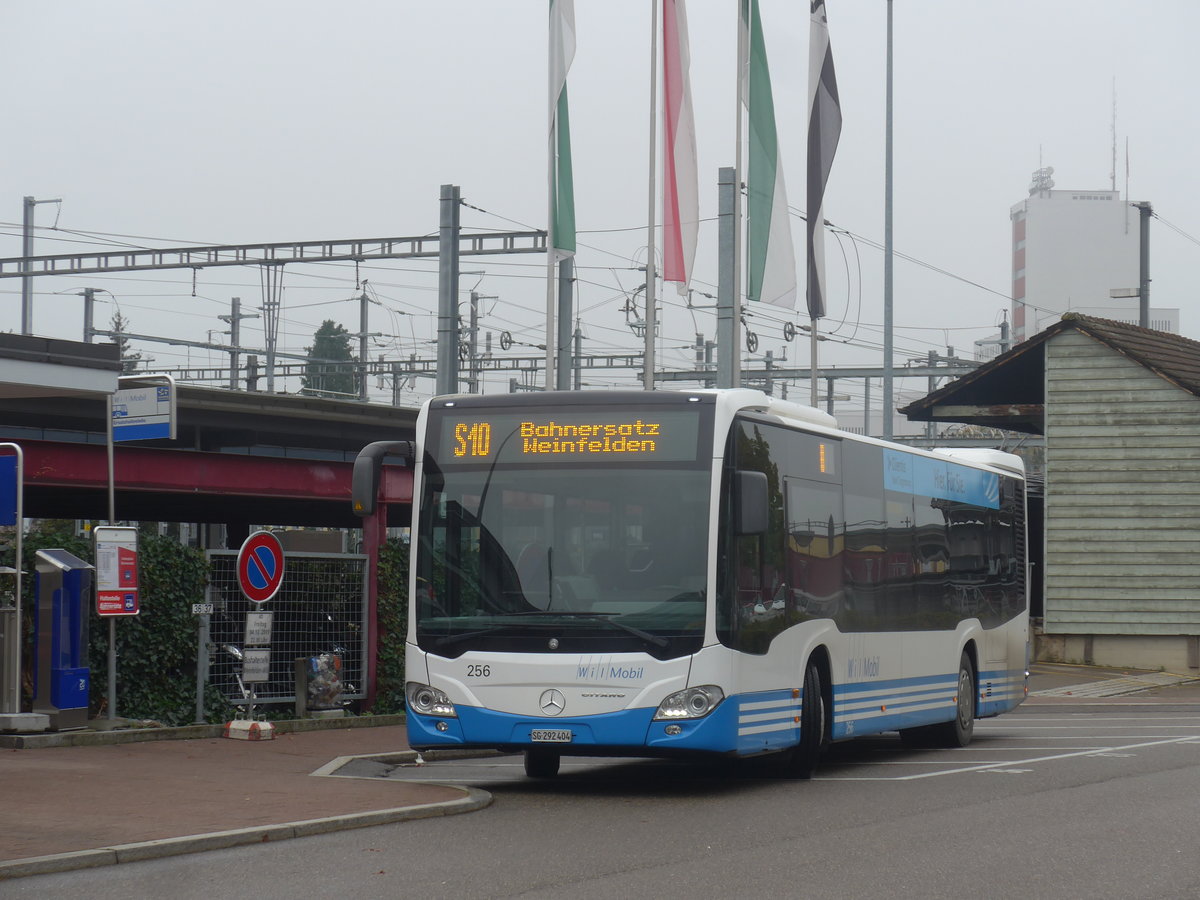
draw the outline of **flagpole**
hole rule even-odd
[[[885,236],[884,277],[884,318],[883,381],[881,409],[882,419],[881,435],[886,441],[893,438],[894,375],[893,370],[893,276],[894,254],[893,231],[893,0],[887,0],[886,9],[885,166],[884,232]]]
[[[548,205],[546,247],[546,339],[545,390],[552,390],[554,382],[554,344],[556,301],[555,282],[555,235],[554,231],[556,199],[556,120],[554,112],[557,98],[555,94],[555,58],[552,51],[548,56],[548,82],[549,114],[547,170],[548,185],[547,198]],[[551,25],[550,41],[554,41],[553,21]]]
[[[548,146],[548,208],[546,250],[547,271],[546,276],[546,339],[545,390],[552,390],[554,386],[555,344],[556,284],[555,271],[556,267],[555,236],[554,230],[556,199],[556,128],[552,115]],[[551,90],[553,90],[553,75],[551,75]]]
[[[555,271],[556,267],[555,254],[553,243],[553,227],[551,223],[547,230],[546,314],[546,347],[545,370],[545,390],[553,390],[554,380],[556,320],[555,316],[557,303]],[[550,206],[548,222],[552,223],[554,214],[554,168],[552,163],[550,167]],[[554,136],[551,132],[551,160],[553,160],[553,152]]]
[[[550,0],[548,86],[548,201],[545,370],[545,390],[553,390],[556,384],[557,336],[556,320],[557,300],[555,269],[560,258],[573,255],[576,248],[572,166],[570,157],[568,105],[566,89],[567,74],[575,51],[574,0]]]
[[[644,344],[643,386],[645,390],[653,390],[655,385],[655,334],[656,300],[655,249],[656,207],[657,98],[657,56],[658,0],[652,0],[652,16],[650,62],[650,93],[647,239],[646,282],[646,314]]]
[[[734,234],[732,268],[733,294],[732,299],[733,312],[731,324],[732,345],[729,349],[731,355],[730,364],[731,382],[729,387],[741,387],[740,347],[741,341],[741,298],[742,292],[741,273],[742,243],[744,239],[742,228],[742,195],[743,171],[742,148],[743,117],[742,106],[746,89],[745,80],[748,56],[750,0],[738,0],[738,34],[736,87],[735,146],[733,224]]]
[[[819,319],[815,317],[810,317],[810,364],[811,368],[810,381],[810,405],[815,408],[818,406],[818,374],[819,370],[818,359],[818,347],[819,343],[818,332]]]

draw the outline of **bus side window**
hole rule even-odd
[[[835,617],[840,613],[843,603],[843,550],[845,526],[840,485],[797,479],[785,479],[788,506],[786,576],[790,589],[789,603],[800,614],[812,618]]]

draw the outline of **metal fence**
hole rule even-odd
[[[363,699],[366,691],[367,585],[367,556],[359,554],[327,554],[295,552],[285,553],[285,574],[278,594],[261,606],[248,600],[238,587],[236,565],[237,551],[207,551],[209,570],[207,602],[212,604],[212,614],[202,617],[200,644],[205,645],[204,627],[207,623],[208,678],[232,704],[246,703],[238,680],[244,665],[236,656],[243,650],[247,612],[273,612],[268,680],[254,685],[257,703],[293,703],[296,699],[295,660],[333,652],[342,656],[343,697],[347,700]]]

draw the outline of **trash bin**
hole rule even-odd
[[[342,657],[335,653],[323,653],[314,656],[297,658],[295,662],[296,670],[296,713],[301,716],[313,712],[344,711],[342,672]]]

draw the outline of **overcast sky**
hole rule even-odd
[[[461,185],[464,228],[493,230],[546,227],[546,2],[347,0],[343,3],[8,0],[0,40],[6,99],[0,210],[0,256],[19,257],[22,196],[63,201],[37,206],[36,254],[79,251],[110,241],[146,246],[403,236],[437,232],[439,185]],[[1200,339],[1196,271],[1200,263],[1200,179],[1196,164],[1199,4],[1189,0],[1134,4],[1103,0],[895,0],[895,247],[925,265],[898,258],[895,271],[896,358],[898,363],[949,346],[968,356],[974,340],[993,334],[1010,302],[1010,207],[1024,198],[1038,164],[1053,166],[1058,188],[1108,189],[1113,172],[1113,93],[1116,85],[1117,189],[1126,190],[1125,141],[1129,142],[1129,199],[1151,201],[1162,220],[1152,223],[1152,305],[1180,308],[1182,333]],[[646,241],[650,0],[576,0],[577,52],[569,78],[580,250],[578,295],[587,354],[639,348],[622,309],[639,283]],[[825,216],[860,239],[826,239],[829,299],[821,363],[881,364],[883,198],[884,194],[885,0],[827,0],[844,127],[825,203]],[[256,269],[216,268],[139,274],[35,279],[35,334],[81,339],[83,287],[103,288],[96,324],[104,329],[118,306],[132,332],[220,343],[233,295],[250,311],[263,303]],[[372,296],[373,357],[435,356],[436,262],[398,262],[361,267],[345,264],[286,268],[280,341],[283,348],[301,353],[324,318],[358,331],[357,274]],[[734,160],[736,1],[690,0],[693,97],[698,128],[702,218],[715,216],[717,170]],[[799,0],[761,0],[791,204],[803,210],[809,5]],[[487,295],[480,326],[495,337],[507,330],[526,355],[544,338],[544,261],[537,255],[466,259],[462,268],[487,271],[462,280]],[[684,307],[669,291],[659,364],[685,368],[696,332],[715,337],[712,311]],[[765,350],[807,367],[808,342],[783,340],[783,321],[807,322],[806,314],[758,306],[748,320]],[[160,367],[222,364],[222,354],[161,344],[138,345]],[[716,293],[715,222],[704,222],[694,287]],[[0,330],[20,329],[20,283],[0,282]],[[242,344],[262,346],[261,320],[247,321]],[[634,384],[635,372],[615,369],[597,384]],[[793,218],[798,270],[803,273],[803,221]],[[433,380],[421,379],[410,395],[414,403],[433,392]],[[508,389],[506,372],[488,390]]]

